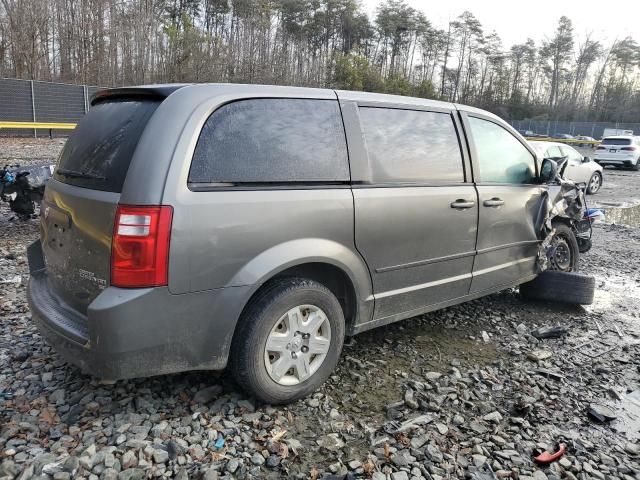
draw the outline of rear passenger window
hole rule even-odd
[[[372,171],[372,181],[377,182],[463,182],[464,178],[460,148],[452,117],[446,113],[371,107],[360,107],[360,118]]]
[[[249,183],[318,182],[345,182],[349,180],[349,169],[344,131],[337,101],[297,99],[252,99],[233,102],[223,106],[214,112],[204,124],[196,146],[189,175],[189,183],[220,183],[224,184]]]

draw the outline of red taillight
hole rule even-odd
[[[636,149],[636,147],[635,146],[632,146],[628,147],[622,147],[621,150],[626,151],[635,151]]]
[[[111,257],[111,285],[124,288],[138,288],[168,285],[168,269],[170,238],[173,211],[171,206],[138,206],[118,205],[115,218]]]
[[[606,147],[602,146],[599,146],[595,149],[598,150],[606,150]]]

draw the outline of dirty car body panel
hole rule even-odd
[[[474,115],[489,120],[524,146],[526,142],[506,123],[482,111],[453,104],[403,97],[316,89],[247,85],[212,84],[159,86],[105,90],[95,95],[90,112],[70,138],[57,169],[46,190],[41,218],[42,238],[28,249],[31,272],[29,299],[33,317],[43,335],[71,362],[103,379],[120,379],[196,369],[221,369],[226,366],[236,325],[257,291],[273,278],[302,266],[327,266],[344,276],[353,296],[346,331],[351,334],[431,310],[458,303],[529,280],[536,275],[534,258],[537,242],[535,220],[544,186],[529,184],[498,184],[482,181],[473,134],[466,116]],[[167,285],[145,288],[123,288],[113,285],[110,267],[117,209],[121,206],[169,206],[172,210]],[[331,175],[298,179],[291,163],[291,178],[272,178],[266,151],[280,162],[294,161],[297,156],[327,152]],[[223,154],[235,155],[239,148],[252,149],[255,164],[251,181],[237,180],[235,171],[210,171],[196,160]],[[276,140],[289,131],[299,131],[291,125],[302,112],[313,122],[321,122],[323,138],[312,132],[291,134],[286,151]],[[414,156],[409,164],[387,141],[388,137],[420,149],[429,160]],[[400,118],[409,110],[413,132],[384,132],[387,118]],[[224,132],[231,126],[243,125],[237,143]],[[272,113],[262,130],[254,126],[255,119]],[[82,145],[82,131],[93,138],[93,150]],[[482,203],[497,196],[505,205],[487,207]],[[425,174],[418,179],[405,174],[416,166]],[[107,170],[100,170],[93,158],[106,158]],[[107,124],[102,134],[94,121]],[[434,143],[422,144],[423,132]],[[386,161],[397,171],[385,168]]]

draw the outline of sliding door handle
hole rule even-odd
[[[486,199],[482,204],[486,207],[498,207],[504,205],[505,203],[502,199],[495,197],[487,201]]]
[[[463,210],[461,209],[467,209],[471,208],[475,206],[475,202],[471,201],[467,201],[462,199],[459,199],[454,202],[450,204],[451,208]]]

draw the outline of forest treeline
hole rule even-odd
[[[510,119],[534,118],[566,120],[640,122],[640,47],[633,38],[620,38],[608,44],[592,36],[577,39],[570,18],[562,17],[547,31],[540,31],[545,40],[538,43],[530,39],[520,44],[504,46],[497,32],[488,32],[471,11],[465,11],[442,28],[429,22],[428,13],[412,8],[404,0],[383,0],[370,18],[358,0],[0,0],[0,76],[107,86],[170,82],[230,82],[297,85],[371,91],[440,99],[479,106]],[[525,13],[515,7],[513,16]]]

